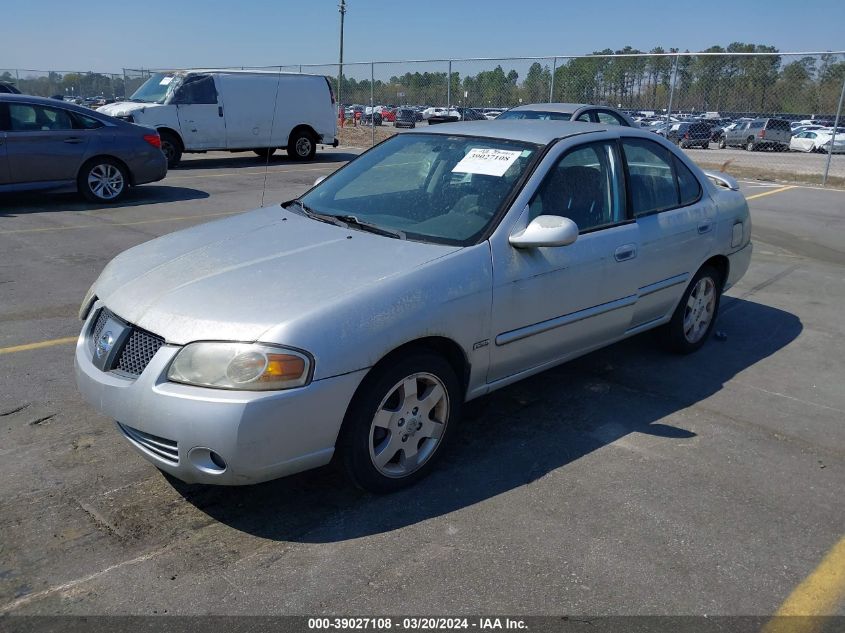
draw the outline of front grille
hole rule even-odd
[[[112,369],[134,377],[140,375],[164,343],[164,339],[143,329],[130,325],[131,331],[123,347],[118,353],[116,363]],[[96,342],[101,334],[104,327],[109,318],[115,315],[106,308],[102,308],[96,320],[88,346],[93,354]]]
[[[117,422],[120,429],[130,441],[167,462],[175,465],[179,464],[178,445],[176,441],[149,434]]]
[[[116,369],[134,376],[140,375],[158,350],[164,343],[164,339],[139,328],[134,328],[129,336],[125,345],[118,358]]]

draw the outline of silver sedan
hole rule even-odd
[[[295,200],[164,236],[126,251],[108,264],[83,301],[80,316],[84,322],[74,358],[79,389],[92,406],[117,421],[117,428],[139,453],[159,468],[189,482],[249,485],[322,465],[336,458],[358,486],[387,493],[419,480],[434,466],[469,400],[626,337],[659,327],[670,348],[686,354],[703,346],[714,326],[721,294],[746,272],[752,252],[747,203],[730,176],[703,173],[677,148],[647,132],[620,126],[549,121],[481,121],[441,125],[396,136],[369,150]]]

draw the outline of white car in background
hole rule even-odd
[[[792,137],[789,147],[790,151],[814,152],[827,153],[830,151],[833,153],[845,153],[845,131],[837,130],[835,140],[833,137],[833,130],[829,128],[824,128],[820,129],[803,131]],[[833,140],[833,149],[829,149]]]

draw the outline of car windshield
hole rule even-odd
[[[506,140],[434,134],[401,134],[393,137],[367,152],[314,188],[301,199],[304,208],[315,213],[338,216],[354,216],[354,221],[402,233],[409,239],[459,245],[471,245],[493,223],[498,211],[515,187],[539,149],[538,145]]]
[[[151,77],[134,92],[130,98],[130,101],[149,103],[163,103],[171,90],[175,90],[178,83],[181,83],[180,79],[172,73],[154,73]]]
[[[567,121],[571,119],[572,113],[542,111],[524,110],[512,110],[503,113],[497,117],[497,120],[516,119],[543,120],[552,120]]]

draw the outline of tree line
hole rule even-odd
[[[658,47],[646,52],[629,47],[614,51],[610,49],[594,51],[590,57],[558,58],[556,68],[551,61],[532,63],[522,79],[514,68],[507,71],[500,65],[473,75],[451,72],[451,104],[475,107],[511,107],[519,104],[550,101],[605,104],[626,109],[659,111],[668,108],[673,79],[672,110],[830,114],[835,113],[845,77],[845,61],[832,54],[805,57],[783,56],[775,47],[737,42],[725,47],[713,46],[702,52],[720,55],[703,55]],[[408,72],[372,83],[375,102],[420,105],[444,105],[447,97],[447,72]],[[343,76],[341,96],[344,103],[370,103],[370,79],[359,80]],[[756,56],[739,56],[731,53],[764,53]]]

